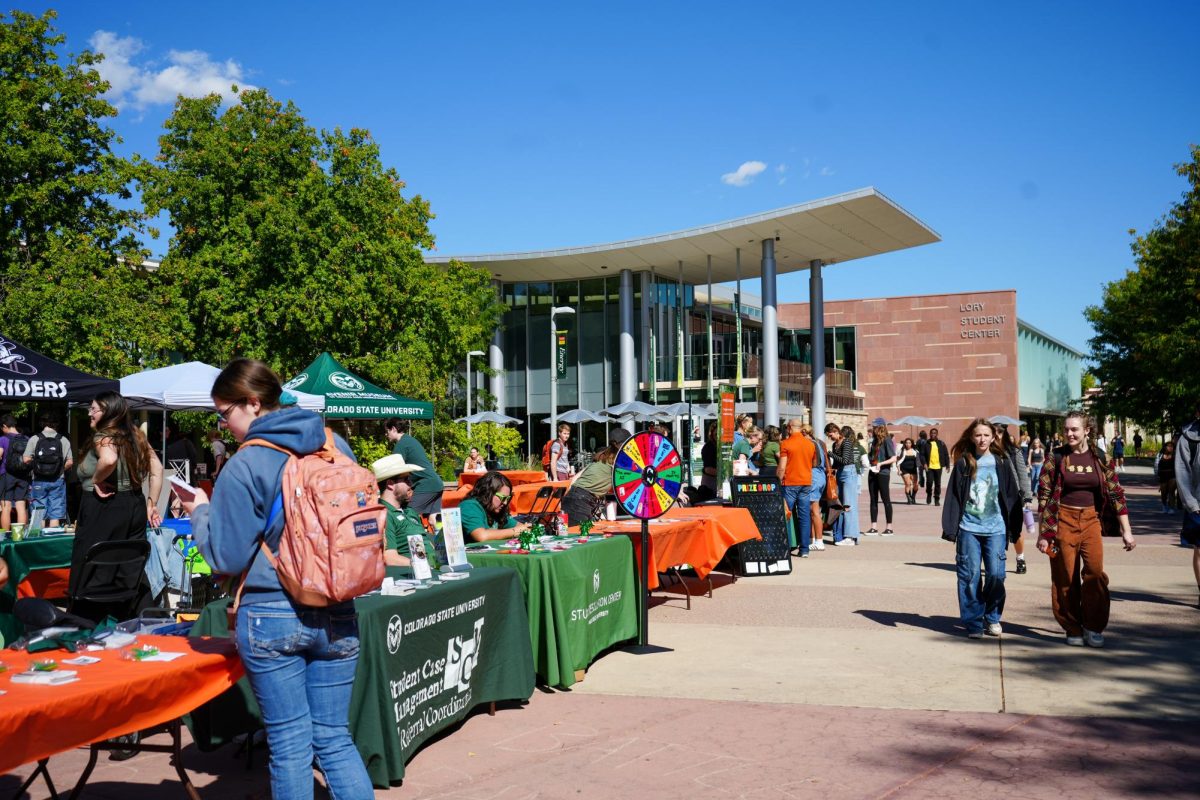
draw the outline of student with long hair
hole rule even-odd
[[[139,428],[133,424],[126,399],[116,392],[104,392],[90,403],[88,415],[94,433],[86,442],[77,472],[81,482],[82,496],[72,553],[69,594],[72,598],[86,588],[80,584],[82,562],[91,547],[100,542],[146,539],[147,524],[154,526],[162,524],[156,503],[162,488],[163,470],[161,463]],[[75,603],[73,613],[99,621],[107,615],[108,607]],[[135,610],[149,601],[147,585],[144,598],[135,604]],[[136,575],[122,575],[121,580],[136,583]],[[149,495],[143,494],[143,482],[148,480]]]
[[[1065,446],[1054,451],[1047,460],[1039,484],[1040,533],[1038,543],[1039,551],[1050,555],[1052,586],[1051,597],[1054,616],[1065,632],[1067,645],[1104,647],[1103,632],[1109,621],[1110,604],[1109,581],[1103,567],[1102,519],[1115,516],[1125,550],[1130,552],[1136,545],[1131,530],[1124,493],[1111,463],[1092,438],[1094,427],[1090,418],[1082,412],[1071,411],[1064,421]]]
[[[912,439],[908,437],[903,441],[898,463],[899,469],[904,484],[906,504],[915,504],[918,485],[918,476],[920,457]]]
[[[287,595],[261,546],[277,553],[286,521],[281,506],[283,471],[290,454],[306,455],[323,449],[328,438],[322,417],[294,405],[295,397],[284,391],[277,375],[262,362],[242,358],[230,362],[217,377],[210,392],[217,412],[237,441],[263,440],[288,452],[265,446],[243,446],[226,463],[211,501],[202,490],[184,507],[191,512],[196,544],[216,572],[243,576],[236,623],[237,648],[262,716],[270,752],[269,767],[273,798],[312,798],[314,793],[313,756],[333,797],[357,800],[375,796],[367,771],[349,732],[348,715],[359,650],[357,617],[353,600],[324,607],[303,606]],[[355,458],[345,441],[334,435],[334,445],[349,458]]]
[[[868,447],[869,468],[868,477],[868,490],[870,498],[870,516],[871,526],[866,535],[877,535],[878,506],[881,501],[884,507],[886,525],[883,535],[890,536],[894,533],[892,529],[893,512],[889,486],[891,466],[896,463],[898,456],[886,425],[878,425],[871,430],[872,437]]]
[[[855,434],[852,428],[845,426],[839,429],[835,423],[828,423],[825,429],[826,436],[830,439],[831,445],[829,452],[837,477],[839,498],[845,509],[835,524],[833,534],[834,546],[854,546],[858,544],[859,531],[858,496],[860,489],[860,477],[858,471],[858,462],[855,445]]]
[[[957,591],[961,618],[969,638],[978,639],[986,635],[1001,636],[1001,618],[1006,596],[1004,582],[1007,539],[1021,524],[1020,497],[1015,475],[1007,464],[1008,456],[995,438],[992,426],[986,419],[976,418],[963,432],[951,451],[954,467],[947,490],[942,517],[942,537],[956,543]],[[981,576],[981,565],[986,574]]]
[[[509,478],[498,471],[490,471],[477,481],[468,496],[459,504],[463,530],[470,541],[487,541],[513,538],[531,526],[527,523],[519,523],[509,512],[513,489]]]

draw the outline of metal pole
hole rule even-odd
[[[505,414],[505,402],[504,359],[502,331],[503,327],[502,323],[497,325],[488,348],[488,357],[491,374],[489,378],[489,389],[495,400],[495,406],[497,413]],[[499,281],[494,281],[493,283],[502,304],[504,301],[502,287]]]
[[[468,443],[470,442],[472,430],[472,425],[470,418],[472,412],[471,403],[471,356],[469,353],[466,359],[466,405],[467,431]]]
[[[775,241],[773,237],[762,240],[762,267],[761,276],[763,299],[762,363],[760,369],[763,394],[765,424],[778,426],[780,422],[779,413],[779,378],[776,279]]]
[[[824,335],[823,289],[822,260],[811,260],[810,265],[810,329],[813,346],[811,384],[811,422],[816,436],[822,436],[825,424],[826,398]]]
[[[550,435],[552,440],[557,434],[557,374],[556,351],[557,346],[556,317],[556,310],[552,304],[550,311],[550,359],[549,363],[550,375]],[[552,463],[551,468],[552,476],[554,467]]]
[[[741,402],[742,397],[743,368],[742,364],[743,354],[741,311],[740,305],[741,293],[741,271],[740,248],[735,248],[736,272],[736,285],[734,305],[735,323],[735,374],[736,402]]]
[[[620,272],[619,295],[619,395],[621,403],[631,402],[636,399],[637,378],[634,360],[633,284],[631,270],[624,269]]]
[[[712,255],[707,255],[707,307],[706,311],[707,345],[707,355],[708,386],[707,399],[710,404],[714,401],[714,369],[712,312],[713,308],[712,291]]]
[[[649,567],[648,553],[649,545],[649,533],[648,520],[643,518],[641,528],[641,552],[639,576],[639,614],[640,620],[638,645],[645,647],[648,643],[648,599],[649,591],[648,587]]]

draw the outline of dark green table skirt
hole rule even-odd
[[[10,540],[0,542],[0,557],[7,561],[9,572],[9,582],[0,592],[0,633],[5,644],[14,641],[24,634],[24,627],[12,614],[17,587],[31,572],[39,570],[69,568],[75,536],[71,535],[50,535],[14,542]]]
[[[366,596],[355,601],[359,618],[360,652],[349,712],[350,730],[375,787],[384,788],[403,779],[405,763],[423,742],[466,717],[476,705],[502,700],[525,700],[533,693],[534,675],[527,618],[519,580],[511,570],[474,568],[466,580],[438,584],[404,597]],[[238,685],[191,715],[188,724],[201,750],[208,750],[260,725],[257,707],[245,678]],[[228,635],[225,610],[229,599],[208,605],[193,628],[193,635]],[[389,574],[400,575],[408,572],[389,569]]]
[[[586,668],[597,654],[617,643],[636,638],[638,621],[632,543],[628,536],[615,536],[607,539],[599,538],[560,552],[534,552],[526,555],[502,554],[491,551],[468,551],[468,560],[477,567],[506,567],[520,574],[525,593],[535,668],[541,679],[551,686],[570,687],[575,681],[575,671]]]

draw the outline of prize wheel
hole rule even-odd
[[[652,519],[661,516],[674,504],[682,486],[682,464],[678,452],[669,439],[655,432],[643,432],[630,437],[619,451],[615,459],[613,479],[615,496],[626,512],[638,519]]]

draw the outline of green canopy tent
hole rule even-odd
[[[433,404],[400,396],[376,386],[349,371],[326,351],[320,355],[304,370],[285,384],[285,388],[326,397],[325,416],[330,418],[349,419],[376,419],[394,417],[413,419],[433,419]]]

